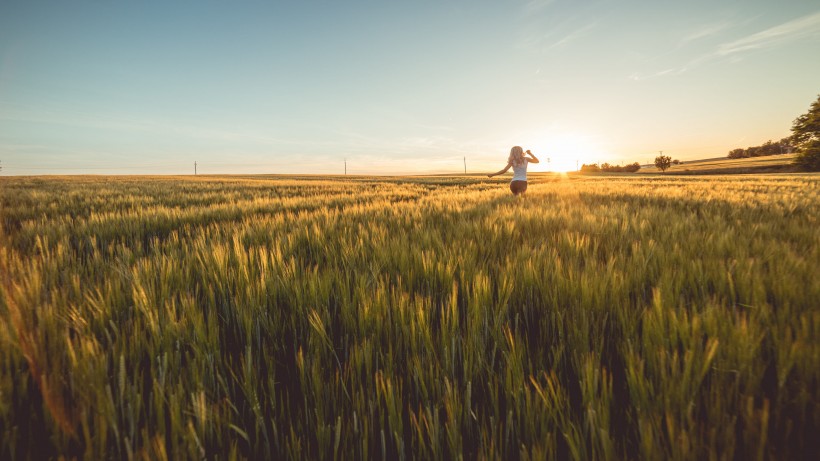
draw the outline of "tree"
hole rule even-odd
[[[624,170],[628,172],[637,172],[641,167],[639,163],[638,162],[634,162],[634,163],[624,166]]]
[[[793,141],[790,136],[782,139],[778,142],[781,152],[779,153],[783,154],[786,154],[791,153],[794,147],[794,145]]]
[[[820,140],[820,96],[819,94],[817,100],[812,103],[808,112],[799,116],[793,123],[792,128],[792,139],[795,145],[802,147],[812,141]]]
[[[659,155],[661,156],[656,157],[654,161],[654,165],[663,172],[671,166],[672,160],[670,156]]]
[[[820,141],[812,141],[809,145],[802,150],[795,159],[794,163],[804,170],[811,171],[820,171]]]
[[[792,126],[792,142],[801,150],[795,160],[795,164],[806,170],[813,171],[820,171],[820,96],[819,94],[817,100],[812,103],[808,112],[795,119]]]

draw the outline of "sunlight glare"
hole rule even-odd
[[[537,152],[541,159],[543,165],[542,170],[563,173],[577,170],[582,163],[592,163],[592,159],[600,155],[600,149],[590,137],[582,134],[571,133],[552,133],[544,137],[537,145]]]

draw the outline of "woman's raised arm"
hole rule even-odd
[[[486,175],[490,178],[494,176],[506,173],[511,167],[513,165],[510,163],[508,163],[505,168],[502,169],[497,172]]]
[[[529,155],[532,158],[528,159],[527,160],[531,163],[540,163],[540,160],[529,150],[528,149],[525,153]]]

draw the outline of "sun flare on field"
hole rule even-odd
[[[543,170],[560,173],[565,173],[578,170],[581,164],[592,162],[595,157],[601,154],[601,149],[591,137],[577,133],[553,133],[544,138],[533,151],[540,155]]]

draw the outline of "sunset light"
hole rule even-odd
[[[578,170],[574,161],[560,158],[551,158],[548,170],[553,172],[564,173]],[[580,166],[580,162],[578,165]]]
[[[661,150],[679,160],[711,158],[787,136],[791,121],[817,93],[820,61],[816,58],[820,36],[820,11],[815,2],[684,3],[621,1],[586,2],[522,0],[511,2],[240,2],[149,3],[127,2],[0,2],[0,158],[3,175],[38,174],[193,174],[195,161],[198,173],[385,174],[453,173],[497,168],[514,144],[533,150],[543,161],[533,171],[567,171],[586,163],[645,163]]]
[[[0,459],[317,460],[795,460],[816,458],[820,409],[820,61],[820,0],[659,1],[655,0],[201,1],[0,0]]]
[[[565,172],[576,171],[583,163],[592,163],[604,161],[610,161],[605,149],[592,135],[567,130],[567,131],[552,130],[548,134],[541,136],[533,147],[533,151],[541,155],[542,164],[533,170],[540,171]]]

